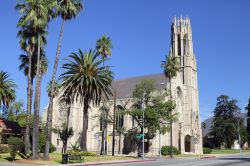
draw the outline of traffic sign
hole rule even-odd
[[[142,138],[144,134],[136,134],[136,138],[140,139],[141,138]]]

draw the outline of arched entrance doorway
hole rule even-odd
[[[190,135],[186,135],[185,138],[185,152],[191,152],[191,136]]]

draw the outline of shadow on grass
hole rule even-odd
[[[7,160],[8,161],[13,162],[18,160],[20,159],[14,159],[14,161],[12,157],[4,157],[3,159]]]

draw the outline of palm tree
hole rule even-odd
[[[74,18],[82,11],[83,7],[82,1],[80,0],[61,0],[58,5],[57,8],[57,14],[61,16],[62,20],[61,28],[59,38],[56,54],[55,59],[51,84],[51,91],[54,92],[55,90],[56,75],[57,71],[58,62],[60,54],[61,45],[63,32],[64,26],[65,21],[70,20],[73,18]],[[52,132],[52,119],[53,101],[53,97],[50,97],[49,102],[49,107],[47,115],[47,120],[46,127],[48,130],[46,134],[45,151],[43,158],[46,160],[50,159],[49,158],[49,155],[50,139]]]
[[[19,66],[19,70],[22,71],[23,71],[24,75],[28,77],[29,67],[29,56],[24,54],[21,54],[19,57],[19,59],[21,63]],[[31,58],[31,84],[33,87],[33,82],[36,75],[37,63],[37,56],[35,55],[34,54]],[[48,71],[48,60],[43,50],[41,50],[41,71],[42,75],[46,74]],[[36,53],[37,52],[33,53],[36,54]]]
[[[103,67],[104,65],[104,61],[107,57],[112,55],[112,53],[111,49],[113,48],[111,40],[108,36],[104,35],[102,35],[100,39],[97,40],[96,45],[96,49],[98,54],[102,56],[103,62]],[[101,153],[99,154],[104,155],[102,154],[107,154],[107,127],[106,125],[102,125],[102,136]],[[102,122],[106,120],[106,116],[105,112],[104,111],[104,115],[101,120],[102,120]],[[104,124],[103,122],[102,124]]]
[[[19,40],[20,48],[28,55],[22,55],[18,58],[21,60],[21,65],[19,66],[19,70],[23,70],[25,76],[26,74],[28,82],[27,95],[27,108],[26,119],[25,140],[25,150],[26,154],[28,154],[30,150],[30,146],[31,146],[29,138],[30,128],[29,129],[30,118],[32,106],[33,86],[33,80],[35,76],[36,66],[31,64],[35,62],[36,65],[37,54],[36,48],[37,48],[37,36],[33,31],[31,26],[23,26],[18,32],[17,36],[20,38],[20,42]],[[42,49],[41,53],[42,59],[42,73],[45,73],[43,67],[44,66],[47,68],[45,64],[44,53]],[[45,35],[41,35],[41,41],[42,45],[46,45],[46,40]],[[20,9],[17,5],[17,9],[19,10]],[[42,33],[46,35],[46,32]],[[36,55],[32,55],[35,54],[36,54]]]
[[[101,150],[100,155],[104,155],[105,154],[106,156],[107,152],[106,150],[107,146],[107,133],[106,135],[107,128],[109,121],[110,121],[108,117],[109,109],[107,106],[103,105],[104,106],[100,107],[100,114],[101,112],[100,118],[102,133],[101,148]]]
[[[172,55],[170,51],[170,53],[169,56],[166,56],[166,61],[163,61],[162,66],[164,69],[164,73],[167,79],[168,77],[170,84],[170,102],[172,99],[171,80],[175,77],[177,76],[177,72],[179,71],[179,64],[175,56]],[[170,154],[171,159],[173,156],[173,141],[172,126],[173,120],[170,120],[170,149],[171,147]],[[170,115],[172,118],[172,112],[171,110]]]
[[[26,121],[25,140],[25,150],[26,154],[28,154],[30,150],[30,135],[29,137],[30,129],[30,125],[29,127],[30,122],[30,118],[32,106],[33,86],[33,81],[36,75],[37,63],[37,52],[35,51],[33,51],[29,53],[27,52],[28,55],[22,54],[19,57],[19,59],[21,63],[19,66],[19,70],[22,71],[23,71],[24,75],[27,76],[28,83],[27,92],[27,102]],[[41,71],[43,76],[46,72],[47,74],[48,66],[48,61],[45,55],[45,53],[42,48],[41,53]],[[42,37],[42,41],[45,42],[45,38]],[[30,60],[31,58],[31,62]]]
[[[63,143],[62,152],[64,154],[66,153],[67,147],[67,143],[69,138],[73,136],[74,132],[73,133],[73,129],[72,127],[68,128],[67,126],[63,125],[63,128],[59,130],[58,135],[59,133],[59,136]]]
[[[55,84],[55,89],[53,95],[51,90],[52,82],[51,80],[50,83],[49,81],[46,88],[47,88],[48,97],[55,99],[54,98],[59,94],[60,86],[60,85],[57,81]],[[45,134],[48,133],[48,129],[46,126],[45,130]],[[50,116],[48,115],[48,111],[47,113],[47,121],[50,119],[48,119]],[[48,107],[48,110],[50,110],[51,106],[50,104]],[[51,119],[52,119],[52,115],[51,113]],[[50,134],[50,138],[51,140],[51,136]],[[47,135],[46,136],[47,138]]]
[[[33,82],[35,75],[36,77],[37,61],[37,36],[30,29],[30,27],[25,26],[27,27],[23,27],[19,32],[18,30],[18,37],[20,37],[20,46],[24,51],[27,55],[23,54],[19,56],[19,61],[20,59],[21,63],[19,67],[19,70],[23,70],[25,76],[27,76],[28,83],[27,92],[27,106],[26,119],[25,140],[25,151],[27,155],[29,153],[31,144],[30,143],[30,119],[32,106],[33,90]],[[48,68],[48,61],[45,55],[45,53],[43,49],[41,49],[41,69],[42,75],[46,73]],[[46,40],[45,36],[46,32],[45,31],[41,37],[41,41],[42,45],[46,45]]]
[[[40,99],[41,83],[41,66],[40,49],[44,47],[42,46],[40,38],[41,38],[41,34],[43,34],[47,27],[47,25],[51,17],[51,14],[57,2],[56,0],[26,0],[22,3],[16,5],[16,9],[18,10],[21,15],[21,17],[18,22],[18,26],[25,29],[27,26],[31,33],[35,34],[37,37],[37,59],[36,86],[35,90],[34,107],[34,114],[33,133],[32,156],[33,159],[37,159],[39,158],[38,149],[38,137],[39,131],[38,127],[39,123]]]
[[[26,27],[22,27],[21,30],[19,30],[17,35],[20,39],[19,43],[22,50],[27,53],[28,60],[25,61],[29,61],[25,63],[28,64],[28,71],[23,72],[27,74],[28,85],[27,90],[27,105],[26,120],[25,139],[25,153],[28,154],[30,150],[31,145],[29,137],[30,129],[29,125],[28,125],[30,121],[29,115],[31,114],[32,104],[32,96],[33,92],[32,83],[32,72],[31,68],[32,62],[32,54],[34,53],[35,45],[35,36],[32,32],[30,28],[31,27],[24,26]],[[17,9],[19,10],[18,6]],[[19,68],[20,70],[20,65]]]
[[[52,81],[50,81],[49,83],[48,81],[47,88],[46,86],[47,90],[48,96],[51,97],[55,98],[59,93],[60,88],[61,86],[57,80],[55,83],[55,88],[53,96],[52,96],[51,92],[52,93],[51,89],[52,85]]]
[[[0,71],[0,106],[3,107],[9,107],[11,103],[11,102],[15,101],[16,95],[15,97],[15,92],[16,84],[14,83],[12,79],[10,79],[8,73],[3,71]]]
[[[102,35],[100,39],[98,39],[96,43],[96,47],[97,53],[101,55],[103,59],[107,58],[107,57],[112,55],[111,49],[113,48],[111,40],[108,36],[104,35]]]
[[[14,102],[12,106],[13,111],[15,111],[15,114],[16,118],[15,120],[17,123],[18,119],[18,115],[22,109],[23,107],[23,102],[21,101],[17,102]]]
[[[64,94],[62,95],[70,96],[78,102],[79,101],[83,106],[83,128],[81,144],[81,151],[87,151],[87,140],[88,118],[88,113],[89,105],[91,102],[95,105],[99,105],[101,100],[105,97],[108,98],[108,96],[112,94],[111,89],[111,83],[113,79],[113,72],[111,71],[109,66],[100,66],[103,61],[101,60],[96,52],[91,50],[83,53],[80,49],[78,53],[72,53],[69,57],[67,61],[63,66],[63,68],[65,71],[60,77],[61,80],[63,80],[62,85]]]
[[[32,56],[30,57],[28,55],[22,54],[19,57],[19,59],[21,63],[19,66],[19,70],[22,71],[25,76],[27,76],[28,81],[27,96],[27,105],[26,120],[25,139],[25,151],[27,155],[29,153],[31,144],[30,143],[30,132],[31,112],[32,106],[31,106],[33,94],[33,85],[34,79],[36,75],[37,65],[37,51],[34,51]],[[43,49],[41,49],[41,71],[42,75],[46,74],[48,71],[48,60]],[[41,36],[41,39],[42,43],[46,43],[46,39],[45,36]],[[31,58],[31,62],[29,62],[29,59]],[[29,71],[31,75],[29,78]],[[30,83],[29,85],[29,81],[30,79]],[[28,66],[32,65],[31,66],[31,67]],[[29,92],[30,90],[30,94]]]

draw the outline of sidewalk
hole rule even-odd
[[[123,163],[121,164],[127,163],[131,163],[146,162],[151,162],[157,160],[155,159],[149,158],[145,158],[145,160],[138,159],[132,160],[114,160],[108,161],[92,162],[79,163],[73,164],[61,164],[61,166],[87,166],[102,165],[118,164]]]

